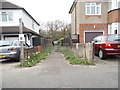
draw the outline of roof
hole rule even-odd
[[[2,4],[2,8],[23,8],[19,6],[14,4],[7,1],[2,1],[4,0],[0,1]]]
[[[69,11],[69,14],[71,14],[76,5],[78,1],[79,0],[74,0],[74,1]]]
[[[114,9],[109,11],[108,13],[115,11],[120,10],[120,8],[116,9]]]
[[[25,11],[25,14],[26,12],[31,19],[32,19],[40,26],[38,22],[27,12],[24,8],[19,6],[7,1],[2,1],[0,0],[0,3],[2,3],[2,8],[0,8],[0,9],[5,10],[11,9],[14,10],[21,10]]]
[[[1,33],[0,31],[0,34],[19,34],[19,27],[17,26],[11,26],[9,27],[0,27],[2,31]],[[43,37],[41,35],[31,30],[26,27],[23,27],[23,33],[32,33],[30,34],[35,35],[41,37]]]

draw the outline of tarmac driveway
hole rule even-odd
[[[38,64],[34,67],[30,68],[16,68],[15,66],[20,63],[8,61],[1,63],[0,66],[2,66],[2,87],[5,88],[117,88],[118,86],[118,57],[111,57],[104,61],[99,60],[97,59],[99,58],[95,57],[96,66],[92,66],[76,65],[69,65],[67,61],[66,61],[61,53],[57,52],[54,52],[47,57],[49,58],[45,60]]]

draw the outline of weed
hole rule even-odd
[[[68,60],[69,60],[70,64],[75,65],[81,64],[84,65],[96,65],[94,63],[88,60],[84,59],[83,58],[76,55],[74,55],[74,53],[69,50],[68,49],[63,47],[59,47],[61,53],[64,54],[65,59]]]
[[[34,66],[42,60],[47,58],[46,57],[51,53],[52,49],[54,48],[50,46],[48,47],[41,53],[36,54],[34,55],[33,53],[32,57],[31,55],[29,59],[25,60],[25,62],[24,63],[19,65],[18,67],[33,67]]]

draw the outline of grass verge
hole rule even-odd
[[[30,58],[26,60],[25,61],[23,64],[18,65],[18,67],[33,67],[34,66],[42,60],[47,58],[45,57],[47,57],[51,52],[53,48],[52,46],[48,46],[42,53],[40,53],[30,56]]]
[[[65,59],[68,60],[69,60],[70,64],[75,65],[81,65],[79,64],[84,65],[96,65],[94,63],[88,60],[82,58],[78,56],[73,54],[74,53],[69,50],[63,47],[58,47],[61,53],[64,54]]]

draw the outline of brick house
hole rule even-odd
[[[80,43],[87,43],[91,41],[92,41],[93,38],[99,35],[106,34],[108,33],[108,26],[107,22],[108,16],[108,11],[110,8],[110,4],[111,4],[110,0],[74,0],[74,1],[71,7],[69,12],[71,15],[71,30],[72,28],[71,33],[73,35],[77,35],[78,37],[79,44]]]
[[[112,4],[110,9],[108,13],[108,34],[120,34],[120,0],[112,0]]]

